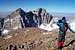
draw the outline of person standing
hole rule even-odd
[[[72,32],[75,32],[71,30],[67,22],[66,23],[66,18],[64,17],[60,20],[58,20],[57,24],[59,27],[59,32],[57,42],[58,47],[57,50],[61,50],[62,49],[64,45],[66,32],[68,29]]]

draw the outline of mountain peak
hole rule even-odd
[[[21,8],[19,8],[15,11],[21,13],[26,12]]]
[[[24,9],[21,8],[19,8],[15,11],[20,11]]]

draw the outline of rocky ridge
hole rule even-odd
[[[5,30],[6,29],[15,29],[29,27],[38,27],[42,24],[46,24],[50,23],[51,18],[53,18],[53,16],[48,13],[44,8],[37,8],[39,9],[32,11],[26,12],[22,9],[20,8],[10,14],[6,17],[4,19],[4,26],[3,24]]]

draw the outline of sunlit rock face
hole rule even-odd
[[[18,9],[17,10],[13,12],[9,15],[6,17],[5,18],[4,22],[5,20],[4,24],[4,28],[7,29],[14,29],[15,27],[20,28],[24,27],[23,22],[22,15],[24,15],[23,13],[26,13],[20,8]],[[23,17],[24,17],[25,16],[23,16]],[[23,26],[22,27],[22,25],[23,25]]]

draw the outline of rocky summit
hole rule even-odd
[[[26,28],[22,29],[12,30],[13,31],[9,32],[10,34],[6,36],[5,35],[2,39],[0,36],[0,50],[56,50],[57,45],[56,47],[56,45],[57,39],[56,39],[58,35],[58,32],[54,30],[55,31],[50,32],[37,28]],[[75,33],[67,32],[65,40],[65,44],[62,50],[75,50],[75,39],[74,41],[75,37]]]

